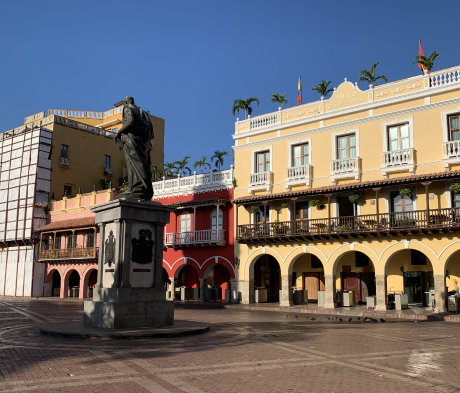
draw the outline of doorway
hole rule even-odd
[[[409,272],[405,271],[404,274],[404,291],[408,296],[408,304],[420,304],[428,307],[429,301],[429,296],[427,295],[431,289],[434,289],[434,281],[433,272],[425,271],[415,271]]]
[[[343,197],[339,197],[337,198],[338,204],[338,216],[341,217],[350,217],[355,215],[354,210],[354,206],[352,202],[350,202],[349,198],[350,197],[347,196]]]
[[[343,290],[348,291],[355,291],[355,302],[365,302],[367,296],[376,296],[375,273],[373,272],[342,272],[342,286]]]
[[[308,292],[308,301],[313,300],[318,301],[318,291],[325,291],[325,283],[324,272],[304,272],[304,287]]]

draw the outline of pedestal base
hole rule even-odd
[[[84,325],[94,327],[114,329],[122,329],[146,327],[159,327],[174,324],[174,303],[169,301],[161,300],[151,300],[149,301],[108,302],[106,301],[86,301],[84,305]]]

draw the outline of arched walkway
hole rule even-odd
[[[314,303],[318,303],[318,291],[325,291],[325,283],[324,268],[322,262],[316,255],[310,253],[306,253],[297,256],[292,264],[292,271],[291,275],[292,279],[292,287],[295,288],[294,296],[293,300],[295,304],[304,304],[308,302]],[[307,291],[302,294],[296,292],[300,291]]]
[[[197,300],[197,293],[199,293],[200,283],[198,277],[198,273],[193,266],[188,264],[184,264],[176,270],[175,275],[174,283],[175,293],[175,297],[181,300]]]
[[[230,290],[231,286],[230,284],[231,274],[227,268],[227,267],[219,263],[211,265],[207,268],[204,274],[203,283],[206,290],[206,294],[199,297],[205,297],[206,300],[221,301],[230,301],[230,299],[226,299],[226,290]],[[230,292],[227,292],[227,296],[230,297]]]
[[[460,291],[460,251],[457,251],[449,257],[446,266],[446,284],[447,292]]]
[[[51,291],[51,296],[59,297],[60,295],[61,280],[61,276],[58,271],[59,270],[54,270],[50,273],[51,277],[52,286]]]
[[[266,254],[259,257],[253,265],[254,289],[254,302],[258,303],[267,302],[280,302],[280,290],[282,289],[281,278],[281,272],[279,263],[273,256]],[[290,286],[291,282],[287,285]]]
[[[80,276],[77,270],[72,270],[68,272],[67,273],[65,277],[64,293],[64,297],[79,297],[80,280]]]
[[[97,284],[97,269],[88,269],[85,273],[83,277],[83,280],[80,280],[80,283],[79,298],[92,298],[95,285]]]

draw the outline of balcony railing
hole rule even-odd
[[[413,164],[414,150],[413,148],[407,148],[409,149],[404,149],[386,152],[382,152],[382,168],[386,168],[390,167]]]
[[[428,233],[452,231],[460,228],[460,208],[446,208],[429,210],[429,218],[426,210],[406,212],[375,214],[357,216],[317,219],[308,219],[292,221],[239,225],[237,229],[237,238],[240,243],[272,241],[286,241],[304,239],[321,239],[346,237],[363,237],[367,235],[382,235],[404,233]]]
[[[352,157],[354,158],[339,159],[331,161],[331,174],[340,174],[358,171],[359,167],[359,157]]]
[[[209,229],[211,230],[205,230],[191,231],[181,232],[165,233],[165,246],[168,247],[194,246],[215,245],[225,245],[225,230]]]
[[[255,129],[271,125],[278,124],[279,124],[278,115],[276,112],[275,114],[271,114],[260,116],[254,119],[250,119],[249,123],[250,125],[250,129]]]
[[[460,141],[451,141],[447,142],[443,142],[443,154],[444,158],[453,158],[460,157]]]
[[[98,254],[98,247],[92,247],[86,248],[80,247],[76,247],[76,248],[40,250],[39,255],[39,260],[61,260],[84,259],[90,259],[97,258]]]
[[[456,67],[445,70],[443,70],[431,73],[429,76],[430,80],[430,87],[432,88],[444,86],[448,84],[452,84],[460,81],[460,67]]]
[[[294,167],[286,168],[286,181],[298,180],[305,179],[311,176],[311,165],[301,165],[303,166],[298,166]]]

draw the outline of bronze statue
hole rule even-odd
[[[117,198],[129,198],[147,200],[151,200],[153,195],[150,152],[151,148],[151,141],[154,137],[153,127],[149,115],[134,103],[133,97],[128,96],[123,99],[124,104],[122,126],[115,137],[115,142],[119,143],[119,147],[123,150],[127,169],[128,185],[128,190],[120,194]]]

